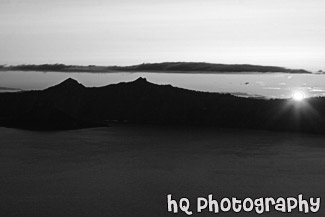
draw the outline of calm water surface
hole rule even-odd
[[[119,73],[70,73],[52,72],[20,71],[2,71],[0,74],[0,87],[17,88],[25,90],[42,89],[52,86],[70,77],[75,79],[86,86],[102,86],[114,83],[131,81],[144,76],[148,81],[159,84],[171,84],[175,86],[194,90],[214,92],[227,92],[242,96],[263,96],[277,98],[290,98],[294,92],[298,90],[303,92],[306,97],[317,96],[325,96],[325,75],[307,74],[294,74],[280,73],[260,74],[256,73],[236,74],[194,74],[172,73],[144,73],[140,72],[134,73],[123,72]]]

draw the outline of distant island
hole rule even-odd
[[[65,72],[92,72],[99,73],[122,72],[140,72],[173,73],[175,72],[180,73],[248,73],[274,73],[278,72],[289,73],[312,73],[303,69],[290,69],[282,67],[274,66],[267,66],[244,64],[220,64],[200,62],[164,62],[162,63],[145,63],[137,65],[127,66],[98,66],[94,65],[82,66],[75,65],[55,64],[29,65],[3,66],[0,67],[0,70],[25,71],[42,71]]]

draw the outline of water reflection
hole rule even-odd
[[[201,91],[216,92],[225,92],[247,97],[251,96],[256,97],[264,96],[274,98],[291,98],[294,91],[301,91],[305,93],[306,97],[319,96],[325,96],[325,86],[324,82],[325,75],[305,74],[269,73],[271,74],[262,73],[235,74],[193,74],[171,73],[81,73],[42,72],[29,71],[2,71],[0,74],[0,87],[24,89],[22,90],[43,89],[52,86],[70,77],[75,79],[86,86],[102,86],[114,83],[131,81],[144,76],[148,81],[159,84],[171,84],[174,86]]]

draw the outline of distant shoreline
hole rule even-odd
[[[21,89],[17,88],[1,87],[0,86],[0,91],[21,91]]]
[[[276,72],[258,72],[254,71],[250,72],[249,71],[235,72],[226,72],[196,71],[152,71],[127,71],[117,70],[97,71],[92,71],[82,70],[78,71],[74,70],[73,71],[67,70],[58,71],[52,70],[11,70],[13,69],[8,70],[4,69],[0,69],[0,73],[2,71],[13,71],[20,72],[18,71],[25,72],[32,72],[53,73],[82,73],[103,74],[124,73],[136,74],[134,73],[146,73],[159,74],[163,73],[168,74],[204,74],[208,75],[219,74],[235,74],[233,75],[240,74],[275,74],[279,73],[298,74],[313,74],[318,75],[315,73],[310,73],[312,72],[306,73],[298,73],[280,72],[282,71]]]
[[[282,67],[272,66],[267,66],[243,64],[219,64],[195,62],[165,62],[163,63],[151,63],[128,66],[98,66],[94,65],[82,66],[75,65],[53,64],[31,65],[2,66],[0,66],[0,71],[33,71],[50,72],[87,73],[114,73],[125,72],[136,73],[140,72],[147,73],[168,73],[197,74],[248,74],[254,73],[258,74],[275,73],[307,74],[313,74],[312,72],[302,69],[290,69]]]

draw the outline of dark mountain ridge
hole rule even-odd
[[[99,87],[86,87],[71,78],[57,85],[41,91],[29,91],[13,93],[0,93],[0,125],[27,129],[50,130],[72,129],[97,126],[105,126],[112,121],[116,122],[148,123],[174,125],[206,125],[219,127],[290,131],[318,133],[325,133],[325,98],[312,98],[306,99],[302,102],[296,102],[290,99],[260,99],[236,97],[229,94],[209,93],[183,89],[167,85],[159,85],[151,83],[142,77],[132,82],[125,82]]]

